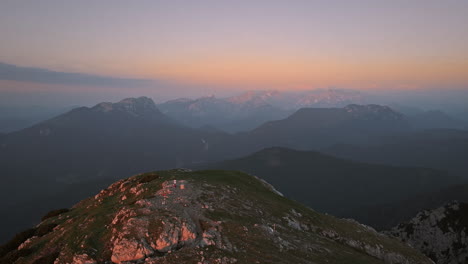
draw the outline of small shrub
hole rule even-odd
[[[200,224],[202,231],[205,231],[212,227],[212,226],[209,222],[202,220],[200,220]]]
[[[37,259],[31,264],[54,264],[55,261],[59,255],[59,251],[58,251],[50,254]]]
[[[18,258],[27,256],[31,254],[32,252],[32,250],[28,248],[24,249],[11,251],[1,258],[0,259],[0,264],[10,264],[15,262]]]
[[[40,226],[37,228],[31,228],[21,232],[15,235],[11,240],[4,244],[0,246],[0,258],[2,261],[6,258],[10,259],[15,258],[17,253],[26,254],[27,251],[19,250],[21,251],[16,252],[18,247],[24,242],[28,239],[34,236],[43,236],[51,232],[58,224],[46,224]],[[7,261],[5,263],[14,263]],[[23,255],[19,255],[18,258]],[[4,262],[0,262],[0,264],[4,263]]]
[[[20,245],[29,238],[30,238],[35,235],[36,231],[36,228],[31,228],[17,234],[8,242],[0,246],[0,257],[3,257],[10,252],[17,249],[19,245]]]
[[[146,174],[144,175],[140,178],[138,179],[138,183],[147,183],[159,178],[160,178],[159,175],[155,174]]]
[[[70,211],[70,209],[64,208],[62,209],[53,210],[49,212],[40,219],[43,221],[47,219]]]
[[[45,235],[51,232],[51,231],[58,225],[53,223],[51,224],[44,224],[39,226],[36,230],[35,235],[40,237]]]

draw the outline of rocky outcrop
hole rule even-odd
[[[362,251],[378,259],[382,260],[386,263],[391,264],[412,264],[414,260],[408,258],[402,254],[390,251],[383,246],[377,243],[375,244],[367,243],[359,239],[348,237],[341,235],[334,230],[322,230],[315,227],[311,227],[314,231],[319,233],[323,236],[343,244],[347,245],[356,250]],[[286,216],[284,218],[289,226],[295,229],[303,231],[307,231],[310,229],[309,226],[303,224],[298,218],[302,217],[302,215],[294,210],[291,210],[291,215]],[[347,219],[348,222],[354,225],[362,226],[368,230],[376,237],[380,237],[385,235],[380,234],[370,227],[361,224],[351,219]]]
[[[121,208],[112,221],[112,251],[111,262],[118,263],[141,260],[153,256],[160,256],[172,251],[190,247],[218,246],[223,249],[223,244],[215,241],[222,241],[221,236],[217,229],[217,223],[201,215],[197,209],[202,206],[196,203],[199,193],[191,184],[184,180],[166,181],[161,184],[162,188],[156,192],[156,196],[146,199],[136,200],[137,209],[128,207]],[[130,188],[123,183],[114,187],[121,192],[127,191],[137,197],[147,191],[142,183]],[[205,223],[207,230],[201,229],[200,220]],[[162,213],[155,215],[154,211]],[[99,194],[96,199],[100,198]]]
[[[72,264],[97,264],[97,262],[86,254],[82,254],[80,255],[75,255],[73,258]],[[57,261],[56,261],[57,263],[59,262]]]
[[[128,240],[130,239],[119,239],[115,241],[113,246],[111,260],[114,263],[119,263],[136,260],[143,259],[144,257],[152,255],[154,252],[144,240],[138,241],[134,239]]]
[[[444,206],[433,210],[426,210],[419,213],[414,218],[407,222],[399,224],[399,225],[386,233],[391,235],[419,250],[432,259],[438,264],[457,264],[468,263],[468,204],[455,201]]]

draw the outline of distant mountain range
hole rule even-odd
[[[44,205],[53,198],[68,205],[80,195],[91,193],[104,183],[143,171],[192,166],[242,157],[269,147],[277,146],[305,150],[327,150],[330,154],[337,150],[336,146],[349,146],[377,151],[367,161],[410,166],[419,166],[461,171],[466,170],[468,166],[464,160],[468,138],[465,131],[440,130],[422,133],[437,134],[436,140],[423,141],[420,148],[421,137],[414,133],[404,116],[388,107],[376,105],[351,105],[341,108],[302,108],[284,119],[267,122],[252,130],[240,133],[229,134],[212,127],[190,128],[164,113],[150,98],[141,97],[126,99],[116,103],[100,103],[93,107],[81,107],[17,132],[0,135],[0,173],[2,180],[0,187],[0,207],[5,208],[21,204],[35,197],[33,201]],[[368,159],[359,148],[356,152],[337,151],[335,155],[346,156],[350,159]],[[401,144],[407,147],[388,152],[385,146],[393,149],[392,140],[406,137],[410,140]],[[232,103],[251,102],[249,95],[245,98],[231,98]],[[79,191],[69,187],[77,184],[83,187]],[[22,213],[18,212],[10,219],[18,219]],[[382,154],[376,146],[384,145]],[[253,103],[255,110],[261,103]],[[391,157],[387,162],[385,154]],[[398,157],[405,157],[401,163]]]
[[[25,216],[22,210],[11,210],[9,219],[2,219],[1,224],[10,223],[10,228],[0,230],[8,233],[38,217],[40,207],[44,211],[44,205],[53,206],[68,206],[83,194],[88,195],[97,190],[103,181],[108,183],[120,178],[147,170],[161,169],[179,167],[185,164],[204,159],[206,148],[206,142],[213,142],[224,137],[224,134],[201,131],[181,126],[160,112],[151,99],[145,97],[125,99],[117,103],[101,103],[91,108],[81,107],[23,130],[0,136],[0,172],[2,183],[0,187],[0,207],[5,208],[14,208],[25,203],[36,204],[37,208],[26,212],[32,214]],[[79,186],[83,189],[75,189],[70,186]],[[11,219],[15,219],[11,224]]]
[[[367,104],[373,101],[373,97],[357,91],[334,89],[315,90],[298,92],[270,91],[249,91],[235,96],[224,98],[218,98],[214,96],[203,97],[196,99],[181,98],[163,103],[157,106],[163,113],[185,125],[196,128],[208,126],[232,133],[250,130],[255,128],[268,121],[283,119],[301,108],[341,108],[351,104]],[[394,105],[393,110],[401,111],[412,128],[419,129],[449,128],[454,129],[468,129],[468,121],[453,117],[439,110],[426,111],[409,106]]]
[[[385,106],[373,105],[349,105],[343,108],[302,108],[287,118],[280,120],[268,122],[251,131],[236,135],[241,140],[249,141],[248,146],[266,147],[271,146],[281,146],[300,149],[316,149],[340,143],[344,143],[369,144],[385,135],[408,131],[409,125],[402,115]]]
[[[298,109],[306,107],[342,107],[349,104],[356,103],[362,103],[363,99],[361,94],[357,92],[344,90],[329,89],[325,90],[317,90],[301,92],[257,91],[249,91],[236,96],[225,98],[217,98],[213,96],[198,98],[200,99],[178,99],[169,101],[158,105],[162,112],[185,125],[193,127],[212,126],[226,131],[233,132],[243,131],[252,129],[265,122],[284,118]]]
[[[166,102],[157,106],[163,113],[184,125],[195,128],[210,126],[226,131],[233,132],[248,130],[253,128],[267,121],[279,119],[287,117],[292,111],[273,106],[262,100],[257,100],[251,97],[251,100],[242,101],[233,100],[233,98],[219,99],[213,96],[209,97],[205,97],[193,100],[187,99],[179,99]]]
[[[195,128],[223,131],[232,133],[251,130],[269,121],[283,119],[302,108],[341,108],[351,104],[367,104],[371,102],[382,102],[370,95],[356,91],[339,89],[319,89],[317,90],[289,92],[283,91],[248,91],[231,97],[221,98],[210,96],[195,99],[181,98],[168,101],[157,105],[158,109],[169,117],[183,125]],[[0,107],[0,132],[12,132],[22,129],[71,110],[73,107],[54,107],[50,106],[36,107]],[[439,110],[425,111],[416,107],[390,104],[393,110],[402,113],[414,129],[450,128],[455,129],[468,129],[468,122],[463,115],[449,115]]]
[[[222,134],[203,132],[181,126],[160,112],[151,99],[143,97],[135,99],[131,98],[117,103],[101,103],[91,108],[83,107],[75,109],[67,113],[25,129],[2,137],[0,152],[0,158],[3,162],[0,166],[4,183],[21,184],[26,180],[31,184],[23,190],[31,192],[53,190],[58,183],[66,184],[78,182],[88,179],[105,178],[119,178],[126,174],[133,174],[142,170],[178,167],[202,158],[206,148],[204,140],[211,142],[216,141]],[[7,197],[13,194],[6,187],[0,195]],[[42,189],[37,189],[40,185]]]
[[[143,170],[162,169],[244,156],[267,147],[279,146],[305,150],[314,150],[321,149],[338,156],[371,162],[398,164],[410,166],[414,165],[464,171],[467,165],[462,162],[468,142],[468,132],[447,130],[428,131],[418,134],[410,133],[410,126],[404,116],[388,107],[376,105],[349,105],[343,108],[302,108],[285,119],[267,122],[251,131],[230,135],[209,127],[197,129],[187,127],[160,111],[151,99],[145,97],[125,99],[117,103],[101,103],[91,108],[81,107],[23,130],[0,136],[0,156],[5,162],[0,165],[0,170],[6,182],[22,184],[24,178],[32,178],[28,175],[41,175],[31,179],[40,183],[49,182],[65,184],[95,178],[117,178]],[[429,150],[423,155],[417,155],[418,151],[425,148]],[[245,100],[230,98],[231,101],[244,102]],[[388,151],[378,152],[388,147]],[[47,184],[42,188],[49,188]],[[7,189],[5,194],[10,195]]]
[[[430,151],[422,155],[410,156],[421,148],[412,146],[425,138],[418,135],[409,133],[410,126],[404,116],[388,107],[376,105],[349,105],[343,108],[303,108],[283,120],[270,121],[250,131],[229,135],[213,128],[206,127],[199,129],[188,128],[161,112],[151,99],[143,97],[126,99],[116,103],[101,103],[91,108],[81,107],[23,130],[0,136],[0,158],[5,161],[0,166],[4,182],[21,184],[25,177],[43,186],[44,190],[33,188],[29,191],[33,192],[53,190],[56,183],[64,184],[99,178],[117,178],[143,170],[162,169],[244,156],[267,147],[278,146],[307,150],[322,149],[339,156],[373,162],[401,164],[395,161],[401,154],[406,156],[402,165],[409,166],[414,165],[444,169],[457,168],[464,170],[467,166],[461,161],[468,137],[468,132],[444,130],[426,132],[422,135],[434,133],[438,135],[435,141],[423,142]],[[389,142],[396,134],[400,138],[410,137],[408,142],[402,142],[402,146],[408,146],[409,150],[397,149],[393,152],[386,151],[378,153],[388,145],[379,148],[370,146]],[[238,98],[230,98],[236,102],[251,102],[251,96],[247,96],[245,100]],[[375,150],[367,160],[363,150]],[[13,194],[8,189],[1,194],[7,196]],[[386,156],[391,154],[396,157],[387,160]],[[445,146],[443,156],[439,150]],[[354,147],[347,151],[348,146]],[[389,148],[396,146],[389,144]]]

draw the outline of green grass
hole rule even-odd
[[[50,244],[59,245],[66,245],[66,256],[62,261],[72,262],[73,254],[86,253],[93,256],[99,263],[110,259],[110,248],[111,230],[106,228],[123,205],[134,209],[136,200],[152,198],[159,189],[164,181],[187,180],[193,187],[204,191],[198,199],[200,203],[213,205],[213,210],[203,210],[205,216],[214,221],[221,221],[222,234],[241,252],[235,253],[215,248],[204,248],[211,254],[236,258],[241,263],[254,263],[258,260],[262,263],[304,263],[307,259],[320,263],[325,259],[332,263],[350,263],[375,264],[383,262],[350,247],[320,236],[318,231],[332,229],[341,236],[365,242],[371,245],[382,244],[388,250],[394,250],[404,255],[412,257],[416,260],[422,259],[420,254],[394,240],[375,235],[359,225],[330,216],[320,214],[294,201],[285,198],[273,192],[264,184],[254,177],[239,171],[230,171],[212,170],[188,172],[177,170],[168,170],[141,174],[127,179],[126,189],[139,185],[146,190],[137,197],[129,195],[128,191],[106,190],[107,194],[114,191],[114,195],[105,195],[102,199],[96,200],[92,197],[81,202],[71,210],[50,216],[38,227],[44,235],[37,240],[32,248],[36,253],[28,257],[32,259],[40,252],[46,252]],[[287,221],[282,218],[291,214],[291,208],[301,214],[300,221],[316,231],[298,231],[287,226]],[[160,233],[163,227],[161,222],[151,220],[148,233],[153,237]],[[291,241],[294,246],[290,249],[279,252],[278,237]],[[318,245],[329,250],[316,250],[308,251],[300,248],[301,241]],[[178,251],[181,260],[196,253],[187,247]],[[272,236],[267,234],[262,226],[274,226],[278,226],[278,231]],[[49,231],[55,226],[66,229],[64,234],[60,236]],[[173,216],[172,212],[158,210],[154,212],[158,217]],[[201,222],[202,227],[206,229],[211,224]],[[94,256],[91,248],[98,251]],[[126,200],[122,201],[123,194],[127,196]],[[167,254],[167,260],[173,257]]]

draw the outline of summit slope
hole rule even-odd
[[[233,171],[204,171],[173,170],[147,173],[121,180],[113,184],[95,196],[82,201],[69,210],[52,212],[45,217],[42,223],[18,236],[0,249],[1,263],[27,264],[32,263],[230,263],[398,263],[424,264],[433,262],[413,249],[352,220],[341,220],[332,216],[320,214],[282,196],[268,184],[253,176]]]

